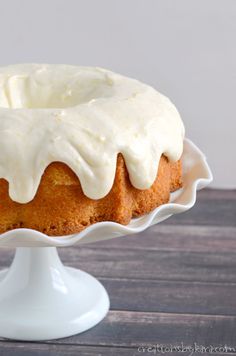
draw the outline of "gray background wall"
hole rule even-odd
[[[160,91],[169,96],[179,109],[186,126],[187,136],[194,140],[206,154],[214,174],[214,187],[236,188],[236,109],[236,0],[230,0],[70,0],[14,0],[8,0],[0,3],[0,65],[21,62],[65,63],[102,66],[129,76],[135,77],[154,86]]]

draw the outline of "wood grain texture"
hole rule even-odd
[[[174,344],[183,342],[186,345],[196,342],[200,345],[219,345],[219,343],[236,346],[235,336],[236,320],[236,316],[217,316],[184,314],[143,312],[123,311],[111,311],[103,323],[100,324],[86,333],[67,338],[66,341],[69,344],[110,345],[118,347],[128,347],[126,346],[137,347],[147,343],[151,345],[158,344]],[[234,329],[234,333],[227,333],[228,329]],[[57,343],[64,343],[63,339]]]
[[[152,227],[140,234],[92,244],[58,249],[64,264],[85,270],[100,279],[108,291],[111,301],[111,310],[102,323],[87,332],[64,339],[38,343],[26,343],[0,339],[0,355],[86,355],[147,355],[138,351],[138,347],[142,345],[146,347],[154,344],[177,345],[182,342],[186,345],[198,344],[204,346],[215,345],[213,346],[227,345],[235,348],[230,354],[235,354],[236,350],[236,191],[206,190],[199,192],[197,203],[189,212],[174,216],[162,223]],[[0,267],[4,268],[9,265],[15,251],[8,249],[0,249]],[[171,352],[173,356],[181,353]],[[218,356],[224,353],[214,352]]]
[[[118,356],[116,355],[124,356],[128,355],[132,356],[136,355],[140,355],[136,347],[132,348],[123,348],[108,346],[94,346],[88,345],[84,346],[76,345],[52,343],[48,344],[38,343],[26,343],[8,342],[2,341],[1,343],[0,356],[64,356],[62,355],[71,356],[81,356],[79,355],[88,356]]]

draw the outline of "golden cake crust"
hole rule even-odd
[[[75,174],[66,164],[59,162],[53,162],[46,169],[43,175],[37,192],[33,200],[25,204],[18,203],[11,200],[8,193],[8,183],[5,179],[0,179],[0,233],[17,228],[29,228],[37,230],[51,236],[57,236],[70,234],[78,232],[95,222],[104,221],[114,221],[123,224],[128,224],[132,217],[138,217],[149,212],[158,206],[169,201],[170,193],[182,186],[181,171],[181,160],[171,164],[163,154],[160,160],[157,177],[150,189],[142,190],[134,188],[130,182],[128,174],[123,157],[120,153],[117,158],[117,163],[115,179],[111,191],[104,198],[97,200],[91,199],[84,195],[78,178]]]

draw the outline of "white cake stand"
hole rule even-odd
[[[126,226],[111,222],[103,222],[92,225],[80,233],[72,235],[59,237],[50,237],[42,233],[28,229],[16,229],[0,235],[0,247],[16,247],[16,253],[10,268],[0,272],[0,336],[13,339],[33,341],[60,338],[83,332],[99,323],[105,316],[109,309],[109,298],[106,291],[99,281],[92,276],[80,270],[63,266],[58,256],[56,247],[87,243],[140,232],[152,225],[161,222],[174,214],[186,211],[194,205],[196,200],[196,191],[204,187],[211,182],[212,178],[211,172],[202,153],[191,141],[185,139],[183,158],[184,185],[182,189],[171,195],[171,202],[157,208],[152,212],[140,218],[134,219]]]

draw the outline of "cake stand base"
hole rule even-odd
[[[55,247],[27,248],[16,248],[16,253],[12,264],[9,269],[0,272],[0,336],[12,339],[30,341],[55,339],[70,336],[85,331],[99,323],[105,316],[109,309],[109,298],[106,291],[99,281],[90,275],[82,271],[72,268],[64,267],[58,255]]]

